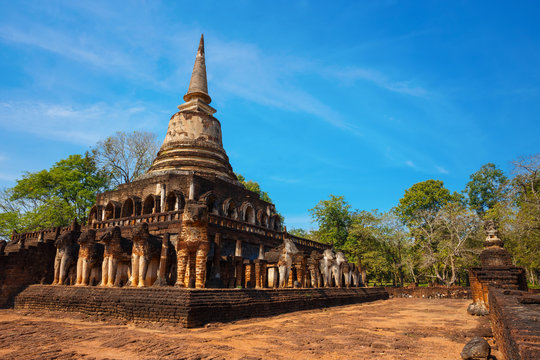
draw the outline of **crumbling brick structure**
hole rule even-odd
[[[468,312],[474,315],[487,315],[489,311],[489,287],[519,290],[527,290],[527,284],[524,269],[513,266],[510,254],[503,247],[503,242],[498,236],[498,232],[494,221],[486,221],[484,226],[487,236],[486,240],[484,244],[484,249],[480,255],[481,267],[469,269],[469,278],[473,302],[468,308]]]
[[[0,255],[0,276],[19,287],[38,282],[52,283],[49,273],[55,268],[55,283],[66,285],[124,287],[170,286],[185,287],[259,287],[323,287],[319,272],[323,270],[313,259],[312,253],[332,252],[330,246],[288,234],[282,226],[274,205],[261,199],[258,194],[248,190],[239,182],[232,169],[222,143],[221,124],[215,117],[207,87],[204,42],[201,38],[189,87],[179,111],[171,117],[163,144],[147,173],[129,183],[120,185],[117,189],[100,194],[90,211],[88,224],[80,227],[75,221],[70,227],[49,229],[31,233],[15,234],[5,250],[13,259],[24,246],[47,248],[46,256],[37,251],[34,256],[44,263],[41,270],[29,277],[24,277],[24,264],[20,262],[4,271],[6,260]],[[344,263],[332,264],[326,260],[325,271],[331,268],[335,278],[325,286],[360,286],[358,267]],[[87,261],[90,246],[99,248],[100,254]],[[32,263],[37,261],[26,258],[25,262]],[[89,235],[93,243],[87,245]],[[337,258],[330,254],[329,259]],[[98,285],[95,279],[101,279]]]

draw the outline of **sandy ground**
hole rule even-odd
[[[55,313],[23,313],[10,310],[0,310],[0,359],[224,359],[439,359],[460,359],[460,353],[464,345],[474,336],[490,336],[488,318],[473,317],[465,313],[469,300],[431,299],[391,299],[391,300],[285,314],[273,317],[243,320],[225,324],[221,323],[210,324],[203,328],[191,329],[163,326],[159,324],[136,324],[119,321],[106,322],[73,314]],[[500,354],[495,352],[496,358],[501,359]]]

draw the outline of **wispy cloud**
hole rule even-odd
[[[449,172],[446,168],[436,165],[438,166],[435,166],[436,171],[442,174],[448,174]]]
[[[120,68],[125,69],[131,69],[135,67],[133,61],[127,55],[120,51],[113,49],[104,47],[95,39],[88,36],[76,36],[39,25],[34,25],[28,28],[22,29],[7,25],[4,25],[0,27],[0,39],[5,42],[37,47],[42,49],[79,62],[83,62],[96,67],[106,70],[112,70]]]
[[[151,122],[153,115],[144,111],[145,106],[135,106],[129,107],[124,104],[111,105],[100,103],[87,106],[77,106],[43,103],[15,102],[13,103],[0,103],[0,127],[14,131],[29,133],[37,136],[75,144],[90,145],[118,130],[143,128]]]
[[[359,81],[366,81],[386,90],[397,93],[418,97],[426,97],[430,92],[416,83],[416,80],[393,80],[379,71],[372,69],[357,67],[339,68],[329,67],[325,69],[321,69],[321,73],[337,78],[346,83],[353,83]]]
[[[408,160],[406,162],[405,160],[405,165],[409,166],[407,167],[415,168],[416,166],[412,161]]]

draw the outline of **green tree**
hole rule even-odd
[[[519,158],[513,162],[513,168],[512,172],[513,176],[505,205],[497,208],[504,214],[501,221],[503,238],[506,242],[506,246],[511,253],[516,264],[525,268],[529,282],[537,285],[540,275],[540,153]]]
[[[319,241],[328,244],[333,244],[336,248],[341,249],[346,242],[349,234],[349,228],[352,222],[351,205],[347,202],[343,196],[330,195],[330,199],[326,200],[322,200],[313,208],[309,210],[311,216],[314,222],[318,223],[318,230],[316,231],[316,235]]]
[[[508,180],[504,173],[492,163],[489,163],[484,165],[476,172],[470,176],[470,180],[467,184],[465,190],[468,196],[468,201],[470,208],[477,212],[477,215],[484,216],[486,212],[494,208],[496,204],[504,199],[504,189]]]
[[[414,226],[425,220],[420,214],[434,214],[452,199],[456,199],[460,196],[454,193],[453,196],[449,190],[445,188],[443,181],[430,179],[422,182],[417,183],[405,191],[404,197],[399,200],[399,204],[395,207],[394,211],[407,226]]]
[[[52,226],[65,226],[75,217],[84,222],[87,217],[89,209],[95,201],[96,193],[105,190],[108,184],[108,178],[102,170],[98,169],[94,158],[90,153],[83,155],[72,155],[67,158],[56,163],[49,169],[23,175],[22,179],[17,180],[16,184],[13,188],[5,190],[0,199],[0,233],[5,237],[14,229],[18,231],[29,231]]]

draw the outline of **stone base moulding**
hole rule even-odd
[[[196,327],[212,322],[226,322],[245,318],[270,316],[288,312],[388,299],[389,295],[384,288],[323,288],[301,289],[192,289],[159,287],[141,288],[114,288],[32,285],[16,296],[14,306],[16,310],[40,310],[75,312],[90,315],[134,321],[161,322],[178,324],[184,327]]]

